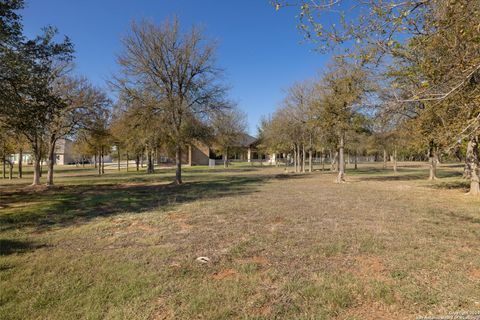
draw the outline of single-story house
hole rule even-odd
[[[228,156],[228,160],[239,161],[248,161],[246,162],[260,161],[275,162],[275,155],[262,154],[258,151],[257,147],[259,143],[259,139],[244,133],[236,144],[232,146]],[[223,160],[223,155],[215,153],[215,146],[210,147],[201,142],[195,142],[189,146],[188,153],[188,157],[185,158],[184,163],[192,165],[209,165],[209,159]]]
[[[61,165],[72,164],[75,162],[73,151],[73,142],[68,139],[59,139],[56,144],[55,157],[55,164]],[[22,154],[22,162],[26,164],[33,164],[32,154],[27,151]],[[10,160],[15,164],[17,164],[21,155],[17,153],[10,156]]]

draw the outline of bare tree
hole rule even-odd
[[[228,161],[229,151],[236,145],[238,145],[242,138],[242,136],[246,134],[247,123],[246,118],[246,114],[236,108],[232,108],[224,111],[216,112],[212,119],[212,125],[214,133],[214,138],[215,144],[218,150],[223,153],[224,167],[228,168]]]
[[[70,137],[76,133],[79,129],[88,127],[96,117],[106,109],[110,108],[111,101],[102,90],[94,87],[84,78],[63,77],[58,79],[54,87],[55,94],[61,98],[64,107],[59,109],[56,113],[52,115],[51,120],[46,124],[47,132],[47,140],[48,150],[47,159],[48,167],[46,184],[50,186],[54,184],[53,177],[54,171],[56,144],[59,139]]]
[[[116,111],[110,128],[113,135],[118,144],[122,143],[126,149],[131,151],[136,157],[137,172],[139,168],[139,158],[147,153],[147,173],[154,173],[154,165],[153,161],[154,151],[161,147],[165,146],[167,143],[164,120],[161,114],[156,113],[152,104],[146,103],[145,97],[143,101],[137,100],[123,99],[123,96],[119,102],[119,107]]]
[[[124,51],[118,58],[118,62],[121,67],[121,75],[113,81],[115,86],[125,92],[133,99],[141,100],[145,98],[143,93],[147,93],[148,100],[153,103],[152,111],[161,115],[165,124],[169,138],[175,144],[175,155],[176,169],[175,182],[181,185],[182,148],[193,139],[191,127],[213,111],[221,109],[224,105],[223,99],[226,89],[220,82],[221,70],[215,66],[215,44],[205,41],[200,31],[195,27],[185,34],[181,33],[177,18],[158,26],[150,22],[132,23],[131,32],[123,39]]]

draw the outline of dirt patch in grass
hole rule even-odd
[[[357,276],[364,278],[375,279],[385,279],[386,268],[380,257],[363,255],[355,257],[353,266],[351,268],[352,272]]]
[[[468,273],[469,276],[471,280],[478,281],[480,280],[480,268],[471,268]]]
[[[133,231],[135,231],[139,230],[144,232],[151,233],[157,232],[159,231],[158,228],[155,227],[149,224],[144,223],[140,221],[133,221],[129,226],[128,228]]]
[[[178,228],[179,228],[181,233],[186,233],[190,231],[188,230],[191,230],[193,226],[191,224],[187,223],[187,219],[188,215],[184,213],[178,212],[172,212],[167,215],[168,220],[169,220],[173,221]]]
[[[400,311],[391,306],[385,305],[381,303],[375,302],[365,303],[348,309],[346,312],[339,316],[339,319],[346,320],[351,320],[356,319],[361,320],[365,319],[386,320],[411,320],[414,316],[404,314]]]
[[[269,260],[265,257],[260,256],[257,256],[244,260],[244,262],[253,263],[255,263],[261,265],[267,265],[269,264]]]
[[[217,280],[221,280],[226,278],[230,278],[235,276],[239,273],[234,269],[230,269],[225,269],[223,270],[213,274],[212,277],[213,279]]]
[[[178,220],[182,221],[186,219],[186,215],[185,213],[173,212],[167,214],[168,219],[175,221],[179,221]]]

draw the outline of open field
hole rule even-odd
[[[28,188],[29,176],[22,180],[0,180],[0,319],[413,319],[417,316],[440,315],[463,310],[480,311],[480,200],[463,195],[468,184],[461,179],[461,165],[443,165],[439,171],[440,181],[427,182],[428,170],[421,164],[402,164],[397,175],[381,168],[381,164],[363,165],[357,170],[347,169],[347,184],[333,184],[334,174],[327,172],[308,174],[284,174],[284,168],[235,166],[230,169],[186,168],[183,186],[172,185],[173,170],[165,169],[151,176],[141,173],[109,170],[105,176],[97,177],[93,169],[60,168],[55,188]],[[200,255],[211,259],[205,264],[195,261]]]

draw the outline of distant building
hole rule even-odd
[[[235,161],[246,161],[251,162],[260,161],[275,162],[275,155],[272,156],[259,153],[257,149],[258,139],[245,133],[235,145],[231,147],[228,160]],[[222,154],[215,154],[215,146],[210,146],[200,141],[195,141],[189,145],[186,149],[182,150],[182,163],[186,165],[209,165],[209,160],[213,159],[218,160],[222,160]],[[74,152],[74,143],[68,139],[59,139],[56,144],[55,157],[55,165],[63,165],[74,164],[79,161],[78,156]],[[166,164],[175,162],[175,159],[164,150],[159,150],[155,157],[157,164],[165,163]],[[24,164],[33,164],[33,159],[31,153],[27,150],[22,155]],[[16,165],[19,159],[19,154],[12,154],[9,159]],[[113,163],[112,155],[107,153],[104,157],[105,163]],[[95,163],[95,158],[92,156],[91,163]]]
[[[247,134],[243,134],[235,145],[231,146],[231,150],[229,151],[228,160],[249,161],[247,162],[260,161],[275,161],[275,155],[272,156],[259,153],[257,147],[259,143],[258,139]],[[209,159],[221,160],[223,155],[215,153],[215,146],[210,147],[201,142],[195,142],[189,146],[187,157],[183,158],[184,163],[192,165],[209,165]]]
[[[55,157],[55,164],[60,165],[72,164],[76,162],[73,153],[73,142],[68,139],[59,139],[56,144]],[[33,164],[32,154],[27,151],[23,153],[22,158],[23,158],[22,162],[26,164]],[[19,154],[14,154],[10,156],[11,161],[15,164],[17,164],[19,160],[20,156]]]
[[[187,163],[190,165],[208,165],[209,163],[209,159],[211,159],[213,155],[213,153],[210,147],[203,143],[199,142],[191,143],[188,149],[188,153],[186,159],[183,159],[185,163]]]
[[[75,162],[74,154],[73,149],[73,145],[74,145],[72,141],[68,139],[61,139],[56,142],[55,158],[55,164],[62,165],[70,164],[74,164]]]

